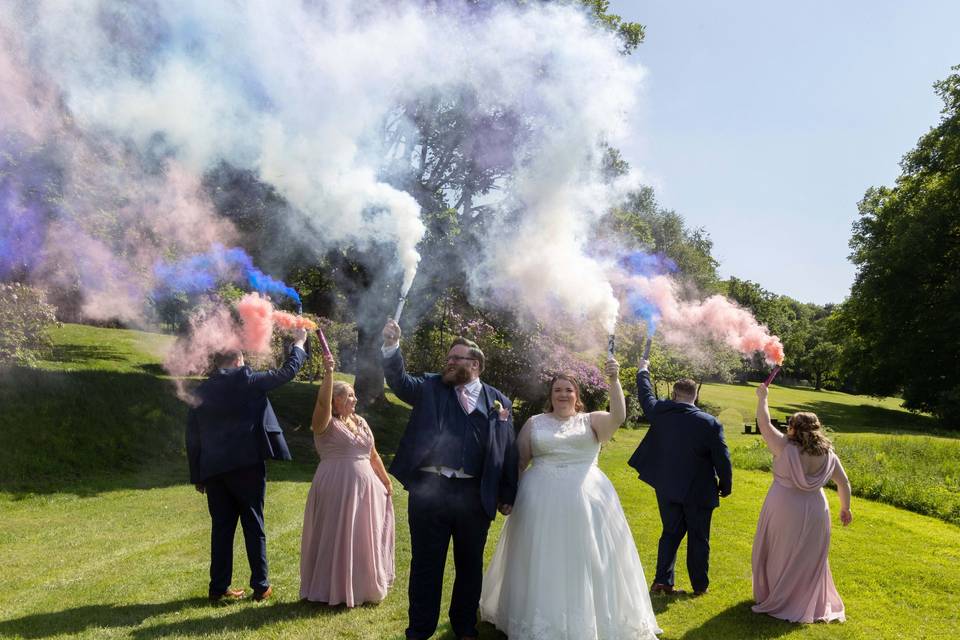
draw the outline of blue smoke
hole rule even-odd
[[[266,274],[254,266],[251,258],[241,249],[236,247],[228,249],[216,243],[207,253],[192,256],[173,263],[157,264],[154,269],[158,284],[156,293],[160,298],[178,293],[197,294],[213,290],[218,284],[230,282],[274,298],[285,297],[291,299],[299,308],[302,302],[297,291],[283,282]]]

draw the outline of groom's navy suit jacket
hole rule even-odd
[[[196,484],[216,475],[254,465],[268,458],[287,460],[291,457],[281,428],[266,393],[292,380],[305,361],[306,353],[298,347],[294,347],[281,368],[256,373],[248,366],[217,370],[194,391],[199,404],[189,412],[186,439],[191,482]]]
[[[732,469],[729,451],[726,445],[722,426],[716,418],[691,404],[655,399],[649,372],[640,370],[637,377],[638,393],[644,413],[652,425],[627,464],[638,471],[640,479],[649,484],[657,491],[658,498],[664,498],[668,501],[713,508],[719,505],[718,494],[727,495],[732,491]]]
[[[412,376],[406,373],[402,356],[399,349],[382,360],[386,381],[397,397],[413,406],[411,415],[389,470],[408,491],[420,474],[419,469],[425,465],[425,460],[432,450],[443,428],[441,416],[445,415],[448,402],[458,402],[453,388],[443,382],[440,374],[426,374],[421,377]],[[482,506],[491,520],[495,517],[498,504],[512,505],[516,496],[518,479],[518,456],[512,419],[501,420],[493,402],[497,400],[509,411],[512,403],[499,390],[482,382],[482,389],[476,407],[488,417],[488,435],[482,474],[480,480],[480,495]]]

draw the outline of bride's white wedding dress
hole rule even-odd
[[[548,414],[533,416],[530,428],[533,465],[522,474],[514,507],[504,526],[492,560],[484,576],[480,607],[482,616],[514,640],[566,639],[571,640],[655,640],[658,629],[638,553],[614,486],[596,464],[600,445],[590,425],[590,414],[580,413],[562,421]]]

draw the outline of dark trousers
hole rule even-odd
[[[408,592],[409,600],[407,638],[424,639],[433,635],[438,625],[445,563],[449,545],[452,538],[455,570],[455,579],[449,613],[452,628],[456,636],[477,636],[477,619],[483,572],[483,556],[490,520],[481,504],[479,479],[447,478],[434,474],[421,472],[421,478],[409,489],[408,516],[411,538],[411,563]]]
[[[233,546],[236,526],[239,518],[243,531],[247,557],[251,572],[250,585],[256,592],[262,592],[269,586],[263,511],[266,482],[265,463],[255,465],[213,476],[205,481],[208,507],[212,522],[210,579],[209,594],[223,594],[232,582]]]
[[[695,591],[702,591],[707,589],[709,582],[708,576],[709,560],[709,542],[710,526],[713,508],[670,501],[657,494],[658,506],[663,528],[659,542],[655,582],[673,586],[675,579],[675,565],[677,552],[683,537],[687,535],[687,568],[691,584]]]

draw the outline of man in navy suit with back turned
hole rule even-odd
[[[218,354],[215,361],[216,371],[194,391],[198,404],[189,411],[186,439],[191,481],[200,493],[206,493],[212,523],[210,579],[208,594],[212,601],[243,598],[243,589],[231,589],[234,536],[238,518],[242,526],[251,576],[250,583],[255,601],[271,597],[272,589],[269,583],[263,512],[266,483],[265,459],[291,459],[283,434],[266,393],[292,380],[305,361],[306,330],[298,329],[293,332],[294,344],[283,365],[277,369],[257,373],[245,366],[242,351],[230,350]]]
[[[644,414],[652,425],[628,463],[639,472],[639,478],[655,488],[662,525],[662,533],[659,541],[656,575],[650,592],[670,595],[684,592],[674,588],[674,569],[677,551],[683,538],[687,535],[687,569],[695,595],[706,593],[708,587],[709,539],[712,510],[719,506],[719,496],[728,496],[732,489],[732,466],[722,426],[717,419],[696,407],[697,387],[693,380],[683,379],[674,383],[672,400],[657,400],[653,392],[647,360],[641,360],[637,377],[638,393]]]
[[[484,368],[484,355],[476,344],[461,337],[453,340],[442,374],[407,375],[399,348],[400,327],[390,319],[383,329],[383,367],[388,385],[400,399],[414,407],[389,470],[409,492],[408,515],[411,539],[411,560],[407,638],[427,639],[435,632],[438,623],[445,561],[451,538],[456,574],[449,612],[450,624],[459,639],[477,638],[477,612],[481,593],[484,548],[489,527],[498,510],[505,515],[510,513],[517,492],[518,458],[509,400],[498,390],[478,379]]]

